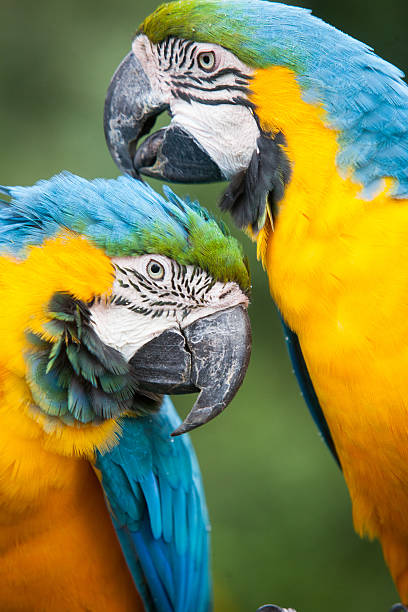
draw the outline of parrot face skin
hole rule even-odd
[[[369,47],[332,27],[300,8],[261,0],[180,0],[160,6],[138,29],[131,50],[112,79],[105,106],[105,134],[115,162],[127,173],[187,182],[217,180],[217,175],[231,180],[220,204],[257,242],[258,254],[268,273],[271,292],[282,315],[289,352],[303,394],[321,434],[343,470],[353,504],[353,519],[357,532],[380,539],[386,560],[405,606],[408,602],[408,422],[406,373],[408,366],[407,296],[408,292],[407,246],[408,208],[408,88],[399,69],[375,55]],[[138,149],[139,139],[151,130],[158,112],[170,112],[170,127],[148,136]]]
[[[115,349],[126,359],[135,371],[141,389],[162,393],[186,393],[201,390],[200,395],[191,413],[175,433],[179,434],[190,430],[213,418],[223,410],[235,394],[245,374],[248,355],[246,345],[235,345],[232,332],[247,335],[247,321],[245,311],[248,301],[236,282],[215,282],[211,275],[191,265],[182,265],[167,257],[146,255],[137,257],[112,257],[115,273],[112,294],[107,301],[99,296],[90,308],[91,327],[106,345]],[[217,334],[212,338],[208,337],[213,333]]]
[[[128,177],[90,181],[65,173],[30,187],[1,187],[11,201],[0,201],[0,291],[2,300],[0,366],[0,472],[0,608],[5,609],[87,609],[207,612],[212,608],[208,558],[208,520],[198,464],[187,436],[170,438],[207,422],[226,407],[240,386],[248,364],[250,349],[250,329],[247,313],[249,282],[247,267],[238,243],[198,204],[180,200],[168,190],[167,201],[147,186]],[[200,390],[195,406],[182,424],[165,393],[186,393]]]
[[[152,44],[144,33],[135,38],[131,52],[123,61],[111,84],[106,103],[105,132],[115,160],[119,166],[132,174],[140,173],[161,179],[166,175],[169,180],[186,182],[186,171],[189,179],[198,182],[205,182],[229,179],[239,171],[247,168],[259,136],[259,129],[247,95],[253,69],[247,66],[232,54],[218,45],[201,44],[172,37],[157,44]],[[172,118],[170,126],[153,134],[136,152],[132,161],[127,140],[136,141],[145,131],[154,117],[165,109],[170,113]],[[132,105],[128,104],[129,116],[123,117],[123,80],[128,83],[126,91],[132,98]],[[144,114],[146,92],[151,100],[148,112]],[[119,122],[115,111],[116,107],[121,109]],[[135,111],[135,105],[140,100],[141,108]],[[236,130],[236,125],[242,125],[242,130]],[[197,115],[201,118],[200,125],[196,120]],[[178,151],[183,151],[183,157],[179,157]],[[125,130],[127,142],[122,138]],[[140,116],[142,121],[134,120]],[[185,155],[190,154],[189,161]]]

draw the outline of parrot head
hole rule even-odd
[[[176,182],[232,181],[220,206],[230,211],[239,226],[257,230],[263,226],[267,206],[272,213],[282,199],[301,158],[312,159],[323,148],[331,155],[331,149],[315,136],[323,129],[333,130],[335,146],[333,157],[340,173],[361,185],[364,198],[371,199],[383,185],[383,177],[393,177],[395,197],[407,197],[408,181],[400,162],[406,155],[406,144],[401,145],[408,116],[408,87],[401,81],[401,71],[374,54],[370,48],[320,20],[305,9],[264,0],[177,0],[161,6],[143,22],[136,34],[130,51],[113,76],[106,99],[104,124],[107,142],[113,158],[121,170],[134,176],[145,175]],[[172,117],[169,126],[151,134],[141,143],[140,139],[152,130],[156,117],[165,110]],[[405,113],[403,120],[395,122],[396,110]],[[305,175],[313,174],[313,162],[304,171]]]
[[[62,424],[74,427],[98,425],[126,414],[141,414],[157,408],[160,394],[200,392],[193,409],[175,433],[182,433],[209,421],[226,407],[242,382],[248,365],[251,341],[247,309],[250,284],[246,263],[238,243],[199,204],[181,200],[166,188],[167,200],[148,186],[127,176],[112,180],[97,179],[89,181],[67,172],[30,187],[0,187],[10,200],[0,202],[0,290],[3,306],[0,318],[1,340],[0,358],[2,379],[14,381],[8,385],[20,390],[17,401],[47,429]]]

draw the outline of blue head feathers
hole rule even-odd
[[[164,188],[167,200],[153,190],[150,186],[127,176],[122,176],[117,179],[95,179],[90,181],[64,171],[49,180],[42,180],[30,187],[0,187],[0,191],[9,196],[10,202],[1,201],[0,212],[0,254],[24,257],[29,246],[42,244],[44,240],[66,229],[85,236],[96,246],[101,248],[110,256],[118,256],[157,253],[168,256],[185,265],[190,264],[202,267],[220,281],[235,280],[246,290],[249,285],[248,273],[239,243],[204,209],[197,203],[181,200],[168,187]]]
[[[256,68],[265,68],[276,65],[287,67],[295,73],[306,102],[321,104],[327,112],[328,125],[339,131],[339,153],[337,161],[339,168],[347,174],[351,168],[355,180],[364,185],[362,196],[371,199],[381,186],[383,177],[395,178],[393,196],[408,198],[408,86],[402,81],[403,73],[394,66],[375,55],[371,48],[343,33],[314,16],[306,9],[263,0],[178,0],[159,7],[142,25],[141,29],[154,43],[171,36],[219,44],[231,51],[247,64]]]

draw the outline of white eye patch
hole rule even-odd
[[[235,282],[224,283],[215,282],[208,273],[193,266],[183,266],[168,258],[157,254],[134,257],[118,257],[112,258],[116,273],[110,300],[96,300],[90,308],[92,326],[102,341],[109,346],[116,349],[129,361],[139,348],[167,329],[186,327],[196,320],[218,311],[227,309],[238,304],[248,305],[248,299]]]
[[[218,105],[208,105],[194,101],[174,100],[171,105],[172,125],[177,125],[191,134],[221,170],[226,179],[230,179],[239,171],[247,168],[256,147],[257,140],[260,134],[256,121],[250,109],[241,105],[222,104]]]

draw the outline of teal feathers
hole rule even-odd
[[[57,293],[53,297],[48,307],[51,319],[45,326],[46,330],[56,340],[48,341],[31,332],[26,334],[28,343],[31,348],[26,354],[27,380],[33,398],[38,408],[47,415],[61,418],[65,424],[72,425],[76,422],[96,424],[102,420],[117,417],[129,409],[136,416],[157,409],[157,402],[151,394],[138,393],[138,385],[135,373],[129,364],[119,352],[103,343],[90,326],[90,314],[86,304],[66,294]]]

